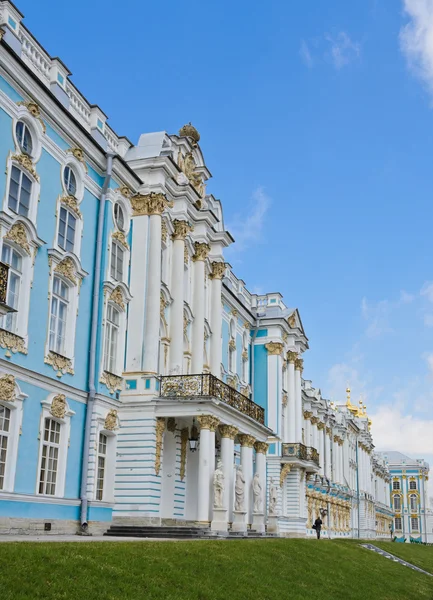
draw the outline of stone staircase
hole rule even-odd
[[[196,539],[200,540],[209,539],[233,539],[270,538],[279,536],[268,534],[262,534],[251,531],[241,533],[229,532],[225,534],[214,532],[209,528],[189,526],[145,526],[123,525],[112,525],[104,535],[111,537],[128,537],[145,538],[189,540]]]

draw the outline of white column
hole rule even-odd
[[[340,466],[340,483],[345,484],[344,475],[344,465],[343,446],[344,441],[343,443],[342,439],[339,443]]]
[[[223,502],[223,507],[228,510],[227,516],[229,521],[232,522],[233,518],[234,490],[234,439],[238,433],[238,429],[230,425],[220,425],[219,429],[221,436],[221,460],[223,464],[223,469],[225,482]]]
[[[194,265],[194,284],[193,305],[194,319],[192,325],[192,355],[191,370],[193,374],[200,374],[203,372],[204,354],[204,329],[205,307],[205,261],[210,249],[208,245],[204,243],[195,242],[195,253],[193,257]]]
[[[313,416],[311,419],[312,440],[312,447],[319,451],[318,438],[318,431],[317,426],[318,418]]]
[[[252,491],[253,469],[253,448],[256,440],[253,436],[245,434],[240,434],[238,438],[241,445],[241,462],[242,470],[245,481],[245,502],[246,520],[247,524],[252,523]]]
[[[283,350],[283,344],[280,342],[270,342],[265,345],[268,355],[267,361],[268,379],[268,387],[267,392],[268,396],[267,413],[267,426],[280,436],[281,434],[281,412],[282,408],[281,397],[281,383],[278,387],[278,373],[281,373],[281,354]]]
[[[303,367],[303,359],[297,358],[295,361],[295,414],[296,438],[295,442],[300,443],[302,442],[302,422],[303,417],[302,396],[301,375]]]
[[[319,450],[320,471],[320,475],[323,476],[325,475],[325,459],[326,461],[325,452],[325,432],[324,425],[321,421],[318,425],[319,429],[318,430],[319,442],[319,447],[318,452]]]
[[[190,229],[189,224],[185,221],[175,220],[173,223],[174,228],[172,254],[171,295],[173,299],[170,311],[170,366],[169,370],[170,374],[181,374],[183,371],[183,322],[184,300],[184,260],[185,238]]]
[[[288,402],[287,406],[288,420],[288,442],[293,443],[297,441],[296,426],[296,402],[295,379],[295,360],[297,357],[297,353],[289,351],[287,354],[288,365],[287,369],[288,383]]]
[[[222,346],[222,319],[221,296],[222,280],[226,267],[225,262],[213,262],[212,266],[211,283],[210,287],[211,291],[211,307],[210,324],[212,332],[210,343],[210,361],[211,373],[216,377],[221,378]]]
[[[338,445],[334,440],[334,434],[332,434],[331,442],[332,446],[332,463],[333,481],[335,482],[339,482],[338,467]]]
[[[256,452],[255,458],[256,462],[256,471],[259,475],[262,488],[263,499],[262,497],[263,512],[266,514],[267,510],[267,496],[266,467],[266,455],[268,448],[268,444],[264,442],[256,442],[254,445]]]
[[[215,429],[219,422],[216,417],[209,415],[201,415],[197,417],[200,426],[199,462],[198,483],[198,521],[203,522],[207,522],[211,520],[211,513],[210,506],[214,504],[210,494],[211,486],[211,474],[214,470],[215,450]]]
[[[312,446],[311,445],[311,424],[310,420],[312,413],[308,412],[309,411],[304,411],[303,415],[304,417],[304,444],[308,447]]]
[[[330,481],[332,477],[331,462],[331,442],[330,435],[332,435],[332,430],[326,427],[324,431],[325,445],[325,475]]]
[[[161,213],[157,214],[151,214],[149,218],[149,238],[147,270],[147,278],[145,316],[144,351],[143,364],[143,371],[152,374],[157,374],[158,366],[159,342],[160,316],[161,260]]]

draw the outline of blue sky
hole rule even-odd
[[[74,6],[54,0],[19,0],[27,26],[52,55],[58,55],[73,73],[72,79],[89,101],[101,105],[115,131],[136,142],[141,132],[164,130],[173,133],[190,120],[201,132],[201,146],[213,177],[207,189],[223,201],[226,224],[239,243],[227,255],[236,272],[253,291],[281,291],[288,305],[299,307],[311,348],[305,356],[305,377],[335,401],[344,401],[344,388],[350,383],[355,401],[361,393],[372,415],[376,444],[433,460],[433,389],[433,264],[432,260],[433,184],[433,0],[352,0],[278,1],[158,2],[75,0]]]

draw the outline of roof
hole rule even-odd
[[[427,465],[423,459],[414,459],[400,452],[396,451],[384,451],[379,453],[387,460],[389,465],[399,465],[403,464],[409,467],[409,465],[418,467]]]

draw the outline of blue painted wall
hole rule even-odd
[[[265,421],[267,425],[267,401],[268,379],[268,373],[267,362],[268,354],[264,345],[254,345],[254,402],[265,409]]]

